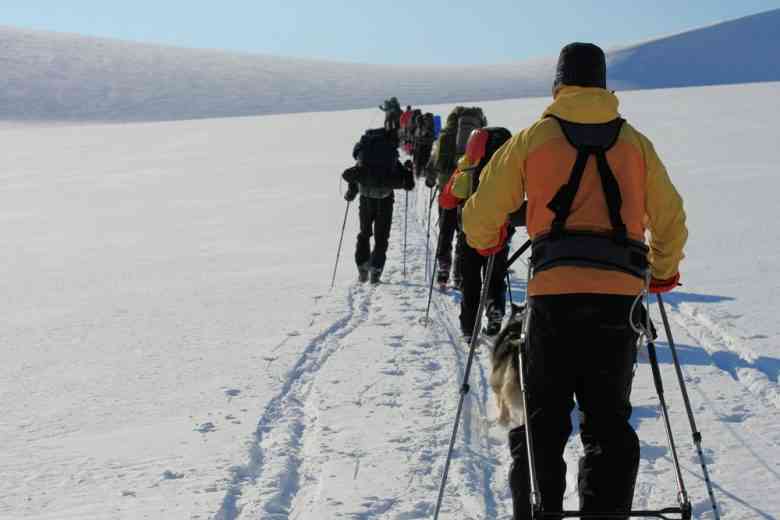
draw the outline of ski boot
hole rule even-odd
[[[453,287],[462,292],[463,283],[462,266],[463,262],[463,258],[461,254],[456,254],[455,260],[453,266],[453,272],[452,276],[453,280]],[[461,240],[461,238],[458,239]]]
[[[359,282],[364,283],[368,281],[369,279],[369,269],[368,265],[363,264],[365,265],[362,265],[358,266],[358,278]]]
[[[500,309],[492,305],[488,307],[487,316],[488,322],[484,329],[485,335],[491,337],[496,335],[500,332],[503,318],[503,314]]]
[[[379,284],[382,272],[382,270],[377,268],[371,268],[370,273],[370,283],[373,284]]]
[[[463,288],[463,280],[461,276],[460,277],[458,273],[454,273],[456,274],[453,274],[453,280],[452,287],[462,292]]]
[[[441,269],[437,272],[436,279],[437,283],[442,291],[443,290],[446,289],[449,279],[449,271]]]

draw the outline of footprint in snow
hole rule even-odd
[[[184,474],[182,473],[175,472],[170,470],[165,470],[162,474],[160,478],[162,480],[175,480],[184,478]]]
[[[720,420],[724,422],[733,423],[739,423],[744,422],[751,415],[747,413],[735,413],[733,414],[724,415],[720,416]]]
[[[204,434],[211,432],[216,431],[216,429],[215,425],[211,422],[205,422],[194,428],[194,431]]]

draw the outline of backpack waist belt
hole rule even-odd
[[[612,234],[565,230],[559,233],[548,233],[533,240],[531,262],[535,274],[558,266],[570,266],[589,267],[622,272],[644,279],[649,265],[647,258],[649,249],[644,243],[627,238],[616,240]]]

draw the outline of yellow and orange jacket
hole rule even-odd
[[[478,190],[467,200],[463,212],[463,226],[469,245],[477,249],[487,249],[496,246],[508,214],[518,209],[527,197],[527,230],[532,239],[549,231],[555,214],[546,207],[561,186],[568,182],[577,153],[567,140],[554,116],[570,122],[597,124],[609,122],[618,117],[618,99],[605,89],[564,86],[539,121],[515,135],[497,151],[481,174]],[[630,238],[644,242],[646,231],[650,231],[649,256],[652,277],[666,280],[677,274],[687,236],[682,199],[671,182],[667,172],[649,140],[626,122],[614,146],[605,154],[619,185],[622,198],[621,214]],[[529,296],[579,293],[635,295],[641,291],[644,282],[636,277],[622,272],[580,266],[559,266],[536,274],[529,283]],[[566,229],[606,232],[612,230],[606,202],[594,157],[590,157],[566,223]]]

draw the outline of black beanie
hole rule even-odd
[[[601,48],[591,43],[574,42],[567,45],[561,50],[557,65],[553,89],[554,90],[563,85],[606,88],[606,62],[604,53]]]

